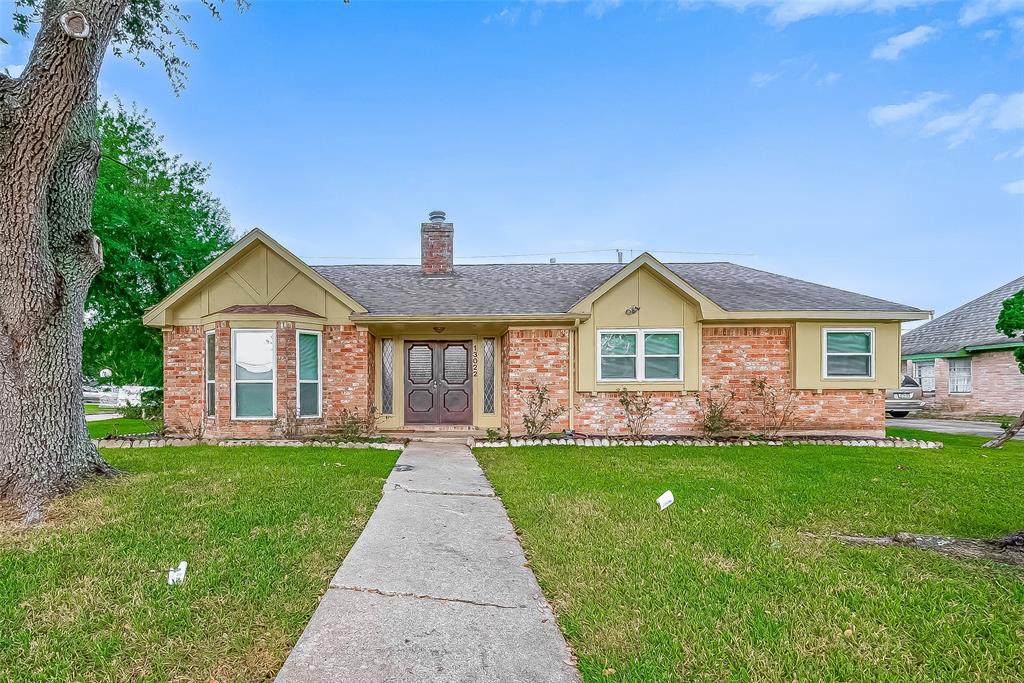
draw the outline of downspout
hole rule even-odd
[[[576,375],[577,371],[576,364],[576,346],[578,338],[578,330],[580,323],[580,319],[576,318],[570,331],[569,340],[569,371],[568,375],[569,393],[568,420],[568,425],[570,430],[575,430],[575,397]]]

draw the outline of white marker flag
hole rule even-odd
[[[669,489],[656,499],[657,504],[658,503],[660,510],[664,510],[671,505],[674,501],[674,497],[672,492]]]

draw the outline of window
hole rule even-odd
[[[970,358],[952,358],[948,360],[949,370],[949,394],[971,393],[972,389],[972,370]]]
[[[495,349],[495,338],[484,338],[483,343],[483,413],[491,414],[495,412]]]
[[[275,417],[276,371],[275,330],[232,330],[232,417],[238,419],[258,419]]]
[[[825,329],[824,334],[824,377],[831,379],[872,379],[874,374],[874,329]]]
[[[935,392],[935,386],[934,361],[921,361],[919,362],[914,362],[914,377],[924,392]]]
[[[599,332],[598,353],[599,357],[598,370],[598,381],[634,380],[639,381],[679,381],[682,377],[681,353],[682,349],[682,330],[608,330]]]
[[[205,404],[207,416],[214,416],[216,412],[216,387],[215,378],[216,356],[216,335],[214,331],[208,331],[205,336]]]
[[[297,396],[299,417],[320,417],[321,413],[321,334],[317,332],[297,331],[297,338],[298,359],[297,364],[298,389]]]
[[[394,380],[394,340],[390,338],[384,338],[381,342],[382,374],[382,401],[381,412],[384,414],[393,414]]]

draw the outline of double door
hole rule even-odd
[[[472,424],[473,411],[472,402],[471,341],[407,341],[404,348],[405,424]]]

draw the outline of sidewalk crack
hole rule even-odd
[[[505,605],[494,603],[482,602],[458,598],[446,598],[407,592],[398,592],[358,586],[339,586],[333,585],[329,588],[336,589],[367,593],[388,597],[408,597],[416,599],[427,600],[445,603],[449,602],[504,609],[526,609],[529,605]]]
[[[487,493],[465,492],[452,492],[423,490],[410,488],[398,483],[389,483],[385,485],[385,493],[388,486],[394,487],[390,490],[401,490],[410,493],[414,493],[430,495],[453,496],[492,498],[497,497],[493,492]]]

